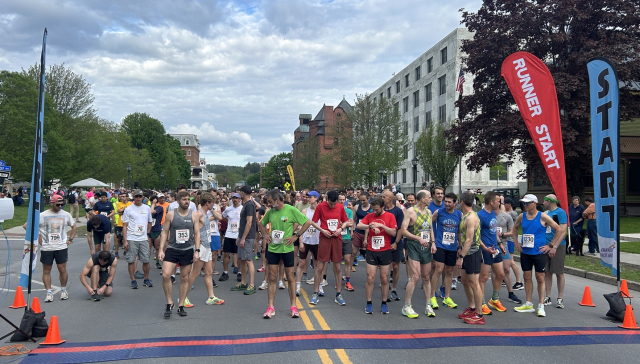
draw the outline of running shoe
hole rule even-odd
[[[476,314],[475,315],[468,317],[467,317],[463,319],[464,323],[469,324],[485,325],[485,320],[484,316],[480,316]]]
[[[300,295],[300,289],[298,289],[300,288],[296,289],[296,296],[299,297]]]
[[[556,308],[564,309],[564,305],[562,297],[557,299]]]
[[[435,317],[436,315],[431,305],[427,305],[425,309],[425,315],[427,315],[427,317]]]
[[[323,297],[325,296],[325,292],[323,290],[321,285],[319,288],[318,296]]]
[[[162,265],[159,261],[155,263],[157,264],[155,265],[157,269],[162,269]]]
[[[503,279],[501,286],[502,287],[506,287],[507,285],[505,281]]]
[[[263,281],[261,285],[260,285],[258,289],[260,290],[264,290],[268,289],[268,283],[265,281]]]
[[[476,314],[475,312],[475,308],[472,308],[468,307],[464,309],[462,313],[457,316],[461,319],[467,318],[465,317],[470,317]]]
[[[135,271],[134,274],[134,278],[139,279],[140,279],[144,278],[144,274],[138,271]]]
[[[550,305],[552,304],[551,299],[550,297],[545,297],[543,303],[545,306]]]
[[[309,263],[310,268],[314,269],[314,267],[313,260],[310,260],[310,265]]]
[[[218,286],[214,279],[212,279],[212,286],[213,288],[217,288]]]
[[[303,273],[301,280],[302,281],[307,281],[308,277],[307,278],[307,273]]]
[[[391,274],[389,278],[389,283],[393,283],[393,278]]]
[[[233,274],[238,274],[239,270],[238,271],[238,267],[234,267]]]
[[[255,255],[254,256],[254,260],[258,260],[259,258],[257,254]]]
[[[150,279],[144,279],[144,286],[147,287],[153,287],[153,285]]]
[[[231,291],[246,291],[247,287],[247,285],[246,284],[238,283],[238,284],[232,287],[231,286]]]
[[[116,258],[119,258],[119,253],[116,251],[114,255]]]
[[[321,284],[323,287],[328,285],[328,281],[327,283],[326,279],[323,279],[323,280]]]
[[[343,259],[341,262],[341,265],[344,265],[345,263]]]
[[[352,286],[350,282],[346,282],[345,285],[345,289],[348,291],[354,291],[354,287]]]
[[[244,290],[244,295],[251,295],[256,293],[256,291],[255,286],[251,285],[247,285],[245,292]]]
[[[515,290],[523,290],[524,288],[524,287],[523,283],[519,282],[517,282],[513,285],[512,289]]]
[[[381,313],[384,314],[389,314],[389,310],[388,309],[387,304],[381,304]]]
[[[456,279],[453,279],[452,282],[451,289],[453,290],[457,290],[457,283]]]
[[[366,314],[370,314],[374,313],[372,311],[372,304],[366,304],[365,308],[365,312]]]
[[[164,313],[164,318],[170,318],[172,313],[173,305],[174,304],[166,304],[166,307]]]
[[[286,286],[285,286],[283,281],[279,281],[278,286],[279,289],[286,289]]]
[[[513,309],[517,312],[526,313],[535,312],[535,310],[532,303],[530,302],[526,302],[526,303],[518,307],[516,307]]]
[[[444,286],[440,286],[440,290],[439,288],[441,298],[445,298],[445,290]]]
[[[358,260],[355,260],[353,263],[354,268],[355,267],[358,266]]]
[[[69,298],[68,293],[69,292],[65,289],[66,290],[61,291],[60,298],[62,300],[67,300]]]
[[[511,303],[512,302],[519,304],[522,304],[522,300],[519,299],[515,294],[516,293],[510,292],[509,295],[508,299]]]
[[[445,305],[452,309],[454,309],[458,307],[458,305],[449,297],[450,298],[446,298],[441,302]]]
[[[346,281],[346,276],[342,276],[342,281]]]
[[[351,270],[352,273],[357,271],[355,267],[353,266],[352,265]]]
[[[170,278],[172,284],[174,284],[176,280],[175,275],[171,275]]]
[[[314,293],[311,298],[309,302],[310,304],[317,305],[319,301],[319,295],[315,293]]]
[[[398,301],[400,300],[399,296],[398,296],[396,291],[392,290],[390,294],[392,300],[394,301]]]
[[[242,281],[242,275],[243,274],[239,273],[237,275],[237,281],[240,282]]]
[[[131,288],[133,289],[137,289],[138,287],[137,281],[136,280],[132,280],[134,281],[131,281]]]
[[[99,295],[98,295],[96,291],[94,291],[94,293],[91,297],[92,301],[100,301],[101,299]]]
[[[402,309],[402,315],[403,315],[411,319],[416,318],[419,316],[413,309],[411,305],[405,305]]]
[[[496,300],[490,299],[489,304],[490,306],[500,312],[506,312],[506,308],[503,306],[499,300]]]
[[[294,318],[299,318],[300,316],[300,315],[295,305],[290,308],[291,317]]]
[[[539,304],[538,306],[537,315],[539,317],[545,317],[546,315],[543,304]]]
[[[364,256],[360,255],[357,257],[357,261],[365,261],[366,259]]]
[[[220,305],[224,304],[225,301],[219,298],[214,296],[213,298],[208,298],[206,302],[207,305]]]
[[[187,296],[184,301],[184,307],[189,308],[195,307],[194,306],[189,300]]]
[[[434,309],[438,309],[439,307],[437,302],[436,297],[431,297],[430,302],[432,308]]]
[[[347,304],[344,299],[343,299],[341,294],[339,294],[338,296],[337,294],[335,301],[338,305],[343,306]]]
[[[492,312],[488,306],[487,304],[483,304],[482,309],[482,310],[483,315],[491,315],[492,313]]]
[[[309,284],[314,284],[314,278],[313,276],[307,280],[306,283]]]
[[[259,272],[264,272],[265,271],[265,267],[263,266],[262,266],[256,271]]]
[[[176,275],[180,275],[180,271],[181,273],[180,268],[179,264],[176,268]]]
[[[220,273],[218,271],[214,270],[212,274],[214,275],[218,275]]]
[[[224,273],[220,276],[219,281],[225,281],[229,279],[229,277],[228,273],[224,272],[222,272]]]

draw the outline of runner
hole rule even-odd
[[[87,239],[89,246],[91,255],[100,250],[109,251],[109,246],[111,226],[111,222],[105,215],[99,214],[101,215],[94,215],[89,221],[87,225]]]
[[[546,317],[544,306],[546,253],[548,253],[551,257],[555,256],[557,248],[564,237],[558,224],[549,216],[538,211],[536,205],[538,201],[536,196],[532,194],[527,194],[521,199],[525,212],[519,215],[514,226],[514,232],[516,232],[514,239],[516,249],[521,252],[521,265],[523,273],[526,297],[526,302],[521,306],[515,308],[515,311],[524,313],[535,312],[532,301],[533,289],[532,271],[535,265],[535,276],[538,286],[539,303],[536,314],[540,317]],[[554,237],[548,245],[546,243],[546,227],[549,226],[555,231]],[[522,226],[522,244],[519,243],[517,237],[517,229]]]
[[[511,261],[511,268],[515,274],[516,280],[513,286],[512,285],[513,290],[523,290],[524,288],[521,278],[520,269],[513,258]],[[510,216],[513,220],[515,225],[518,214],[514,209],[514,201],[510,198],[505,198],[503,206],[505,207],[505,210]],[[508,236],[505,234],[507,237],[508,250],[510,255],[514,254],[515,245],[514,242],[514,236],[517,234],[513,234]],[[510,274],[506,270],[505,268],[506,274]]]
[[[240,194],[234,192],[232,195],[232,206],[227,207],[222,213],[222,217],[227,220],[227,229],[223,244],[223,272],[219,280],[220,281],[225,281],[229,279],[228,271],[229,261],[231,256],[234,269],[233,273],[237,275],[237,281],[240,282],[242,278],[237,265],[237,242],[240,219],[240,214],[242,210],[241,199]]]
[[[430,202],[430,193],[427,191],[421,191],[416,195],[417,205],[408,208],[405,212],[401,228],[401,232],[407,240],[405,245],[407,250],[407,261],[408,271],[411,273],[409,281],[406,287],[405,303],[402,309],[402,314],[410,318],[416,318],[419,316],[412,308],[411,300],[418,280],[422,277],[422,287],[424,292],[426,304],[425,313],[428,317],[436,317],[429,298],[431,290],[430,274],[431,268],[431,262],[437,250],[434,241],[434,233],[432,229],[432,218],[431,213],[427,208]]]
[[[105,216],[110,219],[114,216],[115,212],[112,203],[108,199],[107,191],[100,194],[100,200],[96,202],[93,206],[93,210],[94,214],[99,214]]]
[[[134,275],[136,268],[136,257],[142,262],[144,277],[144,285],[147,287],[153,287],[149,277],[149,271],[150,267],[149,260],[150,257],[149,244],[147,236],[151,230],[152,222],[152,218],[151,209],[147,205],[142,203],[143,193],[140,189],[133,192],[134,198],[134,203],[126,208],[123,217],[123,236],[125,255],[128,266],[132,289],[137,289],[138,285]]]
[[[162,229],[162,221],[164,218],[164,209],[158,202],[160,196],[164,196],[162,193],[157,196],[152,196],[150,197],[151,203],[151,209],[152,223],[151,230],[148,235],[150,248],[150,252],[152,247],[155,251],[156,268],[161,269],[161,265],[158,258],[158,254],[160,246],[160,236]]]
[[[70,209],[70,213],[73,217],[75,210],[75,222],[80,222],[79,219],[79,214],[78,195],[77,188],[75,187],[74,186],[73,190],[68,193],[67,197]]]
[[[117,215],[114,240],[115,247],[114,252],[115,250],[115,256],[119,258],[119,248],[123,238],[123,232],[122,234],[123,229],[122,216],[124,214],[124,210],[133,203],[128,199],[128,194],[123,192],[119,194],[119,201],[116,206]]]
[[[245,185],[240,188],[240,193],[242,200],[242,209],[240,214],[238,238],[237,242],[238,254],[238,265],[239,271],[238,275],[242,281],[230,289],[233,291],[243,291],[245,295],[250,295],[256,292],[254,277],[254,266],[253,262],[254,252],[254,244],[256,237],[257,226],[256,215],[256,205],[251,196],[252,192],[251,188]],[[248,273],[248,278],[242,273]]]
[[[564,265],[566,253],[566,242],[564,238],[568,227],[568,217],[565,211],[557,206],[559,202],[555,194],[550,194],[545,197],[543,203],[546,209],[545,213],[553,219],[560,227],[560,233],[563,238],[560,240],[559,245],[554,254],[547,254],[547,258],[545,270],[545,293],[544,305],[551,305],[551,290],[553,283],[553,275],[556,275],[558,290],[558,297],[556,303],[556,308],[564,309],[563,295],[565,284],[564,269]],[[549,226],[547,226],[546,233],[546,244],[551,243],[556,232]]]
[[[480,219],[483,263],[481,267],[480,278],[480,283],[482,291],[483,303],[482,311],[484,315],[490,315],[493,313],[484,302],[485,285],[489,277],[490,269],[492,274],[492,282],[493,292],[488,305],[501,312],[506,312],[506,309],[499,300],[499,291],[504,278],[504,267],[502,263],[502,254],[507,251],[502,244],[498,243],[497,234],[498,234],[497,227],[496,211],[500,209],[500,200],[498,195],[494,191],[489,191],[484,196],[484,208],[478,214],[478,218]]]
[[[353,250],[351,232],[354,225],[353,214],[353,210],[348,207],[349,202],[344,194],[339,194],[338,201],[341,204],[345,207],[345,211],[348,219],[344,229],[341,233],[341,236],[343,241],[342,252],[344,268],[344,274],[342,278],[345,282],[344,288],[350,291],[354,291],[354,289],[350,282],[353,262],[352,257]]]
[[[367,231],[368,235],[368,240],[363,244],[367,250],[366,256],[367,268],[367,279],[365,289],[366,300],[365,313],[372,314],[372,297],[376,271],[378,269],[380,270],[381,292],[381,314],[388,314],[387,300],[389,288],[388,282],[389,276],[389,266],[393,260],[392,246],[398,230],[397,221],[394,215],[384,210],[386,202],[381,196],[375,196],[371,202],[373,212],[365,216],[357,225],[358,229]],[[391,191],[387,189],[387,192],[393,196]]]
[[[393,270],[392,279],[392,286],[386,302],[395,301],[399,301],[400,299],[397,293],[397,285],[400,277],[399,270],[399,265],[404,259],[404,241],[401,234],[397,234],[394,238],[394,240],[391,245],[392,257],[391,269]],[[403,210],[396,206],[393,193],[390,189],[385,189],[382,194],[382,197],[385,203],[385,211],[391,213],[396,219],[396,226],[400,227],[404,218],[404,214]]]
[[[366,241],[365,232],[364,230],[360,230],[356,228],[353,232],[352,235],[353,255],[357,255],[356,261],[364,261],[365,259],[366,249],[363,244]],[[355,214],[355,221],[356,227],[359,222],[362,219],[368,214],[373,212],[369,202],[368,194],[362,191],[359,196],[359,203],[356,209]]]
[[[433,198],[428,208],[433,215],[437,210],[445,207],[444,201],[444,189],[440,186],[432,187],[433,194]],[[435,293],[436,298],[445,298],[444,279],[444,275],[442,278],[442,285],[438,284],[441,282],[432,282],[431,286]],[[436,262],[435,258],[432,262],[432,272],[436,271]],[[433,229],[437,230],[438,226],[437,221],[433,225]],[[432,308],[438,308],[437,304]],[[434,185],[433,180],[431,185]]]
[[[211,249],[212,251],[212,271],[214,275],[216,274],[215,269],[216,264],[221,254],[222,247],[221,243],[221,239],[219,227],[222,216],[220,210],[220,205],[214,203],[213,207],[207,211],[207,215],[210,222]],[[212,277],[212,285],[214,289],[218,286],[215,281]],[[220,199],[216,200],[220,202]]]
[[[514,233],[513,231],[514,221],[511,216],[511,215],[500,209],[496,211],[497,227],[498,240],[505,249],[503,257],[504,280],[501,285],[507,287],[508,293],[508,300],[518,304],[522,304],[522,301],[515,295],[513,286],[511,284],[512,282],[510,272],[512,264],[512,253],[505,244],[508,244],[508,239],[513,237]],[[492,279],[495,279],[494,275],[492,273]]]
[[[303,242],[300,244],[298,265],[296,279],[296,296],[300,296],[300,288],[301,282],[304,278],[302,273],[307,270],[309,253],[312,253],[314,258],[317,260],[318,252],[319,237],[320,231],[311,225],[300,238]],[[309,203],[308,207],[304,209],[301,213],[307,217],[307,219],[312,220],[318,205],[319,194],[315,191],[312,191],[307,194]],[[319,223],[319,219],[314,222]]]
[[[437,250],[433,258],[434,273],[431,278],[430,302],[433,309],[439,308],[435,294],[442,274],[443,280],[444,294],[440,293],[443,298],[443,304],[453,309],[458,306],[450,297],[453,270],[456,264],[458,251],[457,247],[459,226],[462,218],[462,212],[456,209],[457,196],[451,192],[444,195],[444,208],[436,209],[432,212],[432,223],[436,227],[434,236]]]
[[[197,213],[195,213],[189,209],[190,202],[189,195],[186,191],[182,191],[177,194],[177,198],[179,202],[179,207],[167,214],[161,236],[161,241],[159,255],[160,260],[163,261],[163,287],[167,302],[164,314],[164,318],[170,318],[174,306],[172,298],[172,288],[171,275],[175,268],[176,264],[180,264],[182,272],[180,276],[179,299],[178,315],[187,317],[187,313],[184,309],[184,304],[189,288],[189,276],[192,267],[192,263],[199,260],[200,246],[200,222],[196,217]]]
[[[92,255],[80,273],[80,283],[84,286],[91,297],[92,301],[100,301],[102,295],[107,296],[111,296],[113,289],[113,282],[115,275],[117,264],[117,257],[113,254],[107,251],[101,251]],[[91,284],[86,281],[89,276]]]
[[[263,237],[268,245],[268,250],[267,254],[269,276],[268,285],[268,307],[263,316],[266,320],[272,318],[275,314],[274,304],[276,291],[276,284],[278,273],[278,269],[281,262],[283,263],[288,282],[294,282],[294,278],[293,273],[294,269],[293,244],[298,237],[293,231],[294,224],[303,225],[298,233],[303,234],[311,224],[320,231],[320,227],[305,217],[300,211],[289,205],[284,205],[284,196],[279,190],[272,190],[267,193],[267,205],[271,207],[266,213],[259,226]],[[296,318],[300,317],[299,313],[296,307],[295,287],[292,283],[288,285],[290,304],[290,309],[291,317]],[[264,226],[271,224],[271,232],[270,234]]]

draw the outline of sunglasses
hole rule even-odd
[[[134,196],[134,198],[143,198],[143,196],[141,195],[138,195]]]
[[[523,206],[526,206],[530,204],[531,203],[533,202],[531,201],[528,202],[522,201]]]
[[[64,204],[55,204],[55,206],[60,207],[64,206],[62,205]]]

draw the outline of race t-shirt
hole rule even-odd
[[[162,220],[160,221],[160,225],[164,225],[164,220],[166,216],[167,218],[167,214],[169,211],[169,204],[166,200],[164,203],[159,203],[158,206],[162,206],[162,208],[164,211],[162,214]]]
[[[255,204],[251,199],[244,204],[240,214],[240,217],[238,233],[238,237],[243,237],[246,226],[248,215],[253,217],[251,226],[247,234],[246,239],[255,239],[257,227],[256,214],[256,206]]]
[[[359,204],[356,210],[355,220],[355,224],[357,227],[357,225],[364,217],[373,212],[371,205],[369,204],[367,209],[363,209],[361,205]],[[355,229],[355,231],[359,233],[364,235],[365,232],[363,230]]]
[[[435,224],[436,226],[434,236],[435,234],[436,247],[439,248],[452,251],[456,251],[458,247],[458,233],[460,224],[462,217],[462,211],[454,209],[452,213],[447,212],[446,208],[437,209],[437,219]]]
[[[126,209],[126,208],[132,204],[132,202],[130,201],[128,201],[124,203],[122,202],[118,202],[116,208],[116,215],[120,217],[116,219],[116,226],[121,227],[123,226],[122,221],[122,215],[124,212],[124,210],[122,214],[117,214],[119,213],[117,211]]]
[[[279,210],[272,208],[267,211],[261,223],[264,227],[271,223],[271,232],[270,232],[272,241],[268,246],[268,251],[274,253],[288,253],[294,250],[293,244],[289,246],[285,244],[285,240],[289,237],[293,235],[293,224],[303,225],[307,222],[308,218],[294,207],[286,204]]]
[[[110,219],[103,215],[97,215],[100,219],[100,224],[96,229],[90,221],[87,225],[87,232],[91,232],[94,231],[97,233],[102,234],[110,233],[111,231],[111,224]]]
[[[230,206],[226,208],[222,214],[223,218],[227,219],[227,228],[225,238],[237,239],[238,237],[240,221],[240,214],[242,210],[243,206],[238,204],[238,207]]]
[[[497,221],[497,233],[499,237],[501,234],[508,233],[512,229],[514,225],[514,221],[509,213],[503,212],[504,211],[499,211],[496,217]],[[505,238],[501,240],[504,244],[509,238]]]
[[[343,205],[338,203],[333,207],[335,208],[330,208],[327,202],[322,202],[317,206],[313,217],[313,221],[316,221],[320,220],[320,228],[333,232],[340,228],[341,228],[342,224],[348,220],[348,218]]]
[[[93,207],[93,211],[100,215],[107,216],[113,211],[113,204],[109,201],[105,202],[99,201],[95,203]]]
[[[125,213],[123,215],[123,222],[128,223],[127,232],[127,240],[137,241],[142,240],[147,240],[147,224],[152,222],[152,217],[150,207],[144,204],[137,206],[134,203],[125,209]]]
[[[155,210],[155,214],[152,213],[152,224],[151,231],[156,232],[161,231],[162,229],[162,223],[161,223],[164,218],[164,210],[162,206],[158,205],[153,209]]]
[[[545,213],[549,215],[552,219],[556,220],[553,216],[557,216],[557,221],[556,221],[559,225],[568,223],[568,218],[566,212],[562,209],[558,207],[554,210],[547,210]],[[556,231],[552,229],[551,226],[546,226],[546,243],[548,244],[552,241]],[[562,239],[560,245],[566,245],[565,239]]]
[[[39,225],[39,233],[42,238],[42,251],[53,251],[62,250],[67,248],[67,236],[65,226],[73,227],[74,221],[72,217],[68,212],[61,210],[59,212],[55,213],[50,210],[46,210],[40,214]]]
[[[350,227],[345,227],[342,232],[342,239],[345,239],[350,240],[351,238],[351,232],[352,228]],[[353,211],[350,209],[346,208],[345,211],[348,219],[353,219]]]
[[[377,234],[374,233],[373,229],[369,229],[367,250],[374,251],[385,251],[391,249],[391,245],[395,237],[390,235],[380,227],[380,232]],[[398,226],[396,218],[393,214],[385,211],[381,215],[377,215],[374,213],[370,213],[361,220],[360,222],[367,225],[373,222],[380,223],[392,229],[398,229]]]
[[[434,200],[433,202],[433,199],[428,207],[428,209],[431,211],[432,215],[435,211],[445,207],[444,202],[440,202],[442,203],[440,205],[436,205]]]
[[[477,213],[480,221],[481,233],[481,239],[484,245],[488,248],[494,247],[497,243],[497,221],[495,211],[493,211],[490,213],[483,209]]]

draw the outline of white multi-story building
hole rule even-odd
[[[463,55],[460,49],[463,40],[473,39],[473,33],[464,28],[457,28],[378,88],[371,95],[375,100],[379,98],[393,98],[401,114],[402,122],[402,133],[409,135],[409,144],[404,152],[404,161],[399,170],[388,173],[387,183],[400,183],[403,191],[413,191],[413,167],[411,161],[415,155],[415,146],[420,133],[431,123],[452,123],[458,116],[458,109],[454,106],[459,94],[456,90]],[[462,162],[461,184],[459,181],[459,175],[457,170],[452,186],[447,191],[459,192],[469,189],[481,189],[485,191],[497,188],[517,188],[519,183],[526,180],[517,178],[517,172],[526,168],[522,161],[514,161],[499,178],[487,168],[477,173],[469,171],[465,168],[465,158]],[[466,74],[462,94],[469,94],[473,92],[473,75]],[[416,184],[419,189],[423,179],[429,184],[430,178],[418,164]]]

